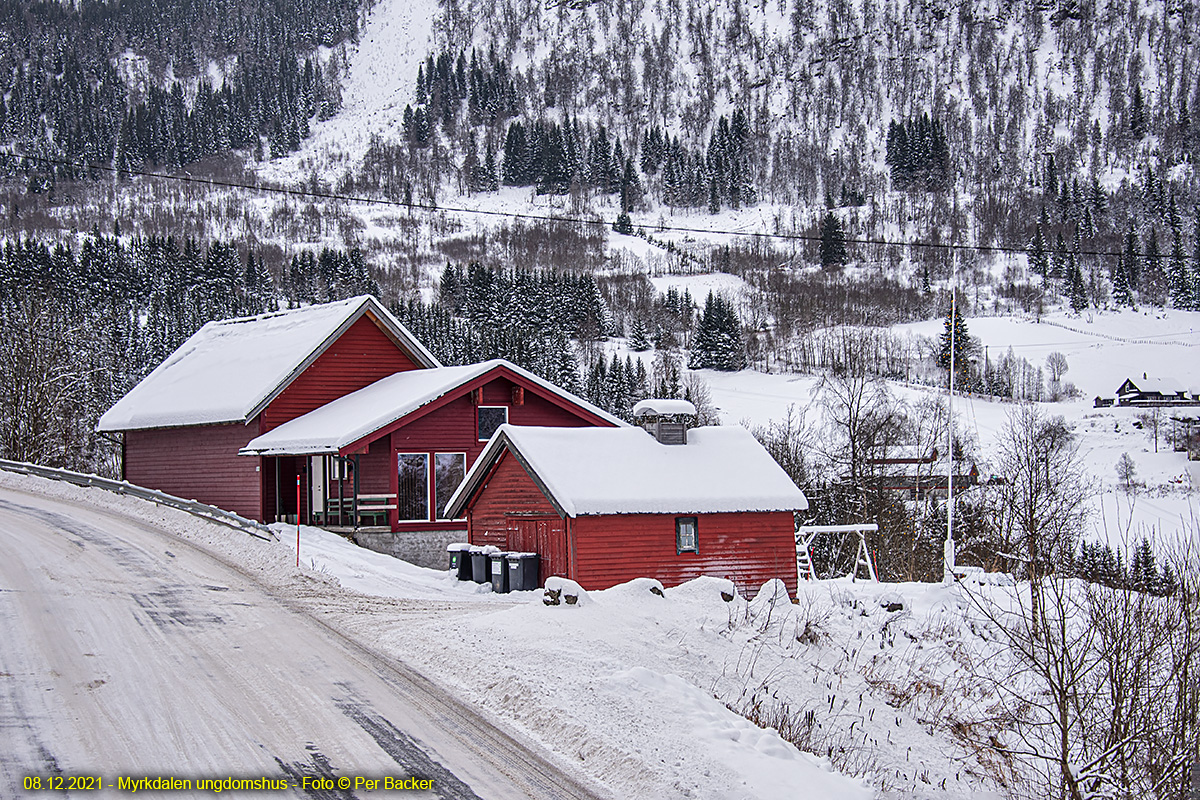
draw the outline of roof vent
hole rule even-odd
[[[689,401],[678,399],[648,399],[638,402],[633,409],[633,417],[638,424],[655,437],[658,442],[667,445],[685,445],[687,441],[687,426],[697,415],[695,406]]]

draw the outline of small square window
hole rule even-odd
[[[676,525],[677,549],[677,554],[688,552],[698,553],[698,522],[697,517],[677,517],[675,521]]]
[[[488,441],[499,427],[508,422],[508,408],[504,406],[480,406],[477,410],[477,423],[478,441]]]

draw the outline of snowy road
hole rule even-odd
[[[406,667],[386,661],[322,623],[296,599],[277,597],[243,572],[175,536],[112,512],[0,487],[0,798],[33,796],[22,787],[26,775],[100,776],[114,789],[68,793],[72,796],[116,796],[118,777],[171,776],[182,778],[287,778],[292,788],[270,796],[351,797],[398,796],[395,792],[325,789],[304,778],[383,777],[433,779],[433,792],[404,792],[404,796],[454,798],[588,798],[600,796]],[[213,796],[199,791],[150,796]]]

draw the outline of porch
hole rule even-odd
[[[397,497],[387,467],[390,460],[385,452],[369,459],[370,452],[346,456],[333,454],[263,457],[264,489],[264,519],[311,525],[342,533],[368,529],[391,532],[397,507]]]

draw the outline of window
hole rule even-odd
[[[504,406],[480,406],[477,410],[477,418],[478,440],[483,441],[489,440],[499,427],[508,422],[508,408]]]
[[[453,494],[465,477],[465,453],[435,453],[434,458],[434,482],[435,510],[438,518],[444,519],[446,505]]]
[[[398,457],[398,483],[397,512],[399,521],[429,521],[429,455],[425,453],[407,454],[402,452]]]
[[[691,552],[698,553],[698,517],[677,517],[675,521],[676,525],[677,553]]]

